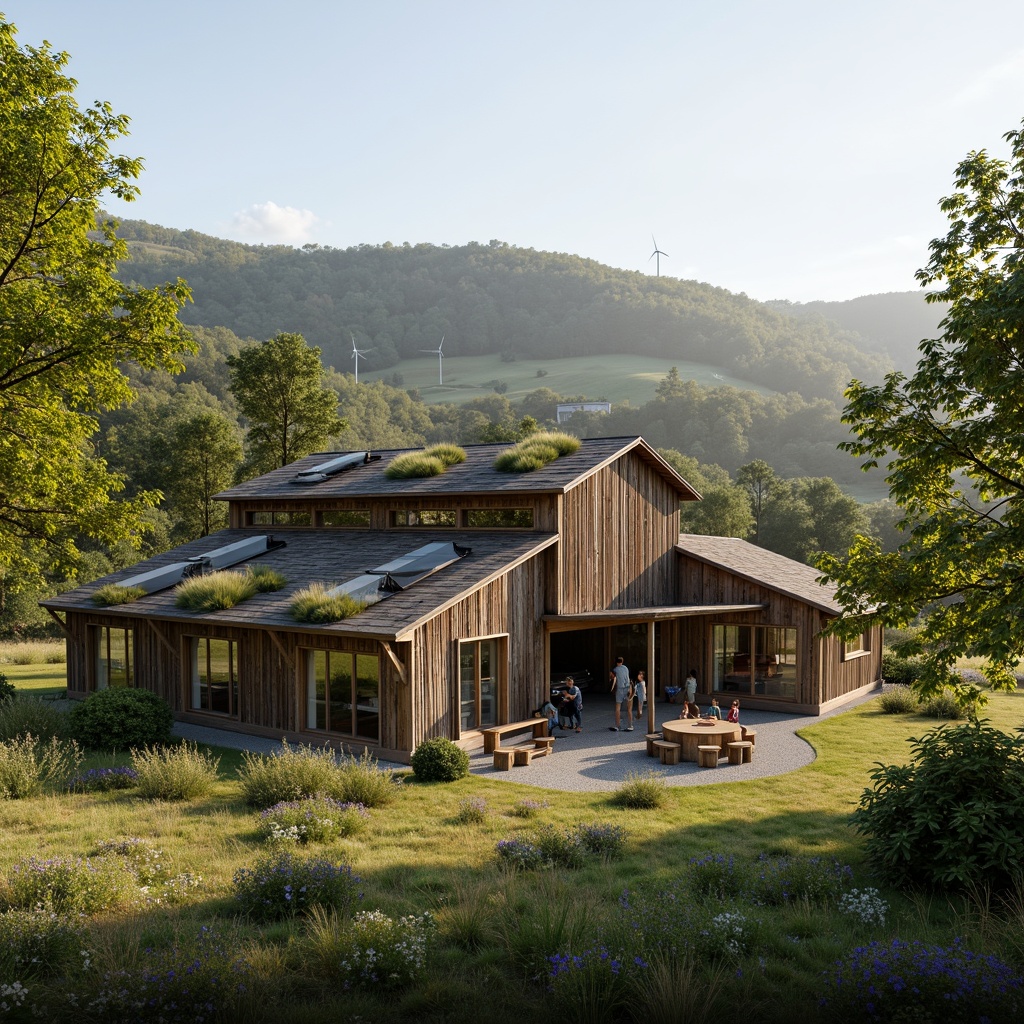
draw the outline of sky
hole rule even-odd
[[[947,231],[938,201],[951,192],[955,166],[972,150],[1007,155],[1002,137],[1024,119],[1024,5],[1018,0],[862,0],[854,5],[806,0],[619,0],[387,0],[204,0],[0,0],[22,46],[43,43],[68,52],[82,106],[100,98],[131,118],[131,133],[117,151],[145,158],[138,201],[106,205],[116,215],[251,243],[334,246],[409,242],[457,245],[496,239],[524,248],[571,253],[630,270],[708,283],[761,300],[842,300],[869,293],[916,290],[914,271],[928,263],[928,242]]]

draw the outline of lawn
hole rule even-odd
[[[219,779],[209,795],[182,803],[142,800],[127,791],[71,795],[55,789],[31,799],[0,801],[0,875],[10,880],[25,857],[92,856],[103,840],[139,837],[161,851],[170,870],[202,876],[202,884],[184,901],[95,916],[86,924],[96,968],[140,975],[145,947],[192,949],[201,926],[212,926],[222,946],[246,968],[246,993],[212,997],[228,1020],[426,1022],[550,1020],[717,1020],[729,1012],[754,1022],[837,1019],[818,1009],[823,973],[859,944],[901,938],[948,944],[959,934],[978,952],[999,954],[1020,969],[1024,958],[1024,909],[1018,906],[1016,921],[998,917],[985,902],[881,891],[890,908],[884,924],[838,912],[835,863],[853,868],[845,888],[877,887],[849,821],[875,762],[905,762],[911,753],[907,741],[937,724],[918,716],[884,715],[874,701],[801,730],[819,756],[806,768],[770,779],[710,787],[667,788],[660,810],[627,810],[609,793],[563,793],[475,776],[449,784],[422,784],[408,774],[392,805],[371,810],[365,832],[296,851],[350,866],[364,895],[357,908],[379,911],[393,919],[430,913],[434,920],[421,967],[407,978],[394,963],[394,991],[383,978],[369,985],[352,974],[354,922],[322,915],[261,925],[238,915],[232,892],[232,877],[266,851],[253,809],[245,806],[238,774],[244,758],[236,751],[219,750]],[[513,836],[532,843],[564,837],[580,824],[621,833],[621,844],[576,866],[514,871],[500,861],[496,844]],[[737,890],[760,855],[768,855],[768,900],[802,871],[819,886],[776,905],[750,902]],[[69,993],[96,999],[101,983],[59,971],[35,986],[40,1008],[51,1015]],[[985,716],[1008,733],[1024,722],[1024,693],[993,695]],[[612,971],[600,948],[643,959]],[[3,666],[19,687],[42,666]],[[127,756],[93,754],[87,766],[125,764]],[[394,936],[375,934],[380,949],[412,949]],[[548,956],[575,955],[553,979]],[[772,890],[773,870],[787,878]]]

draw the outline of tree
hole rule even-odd
[[[246,471],[254,475],[280,467],[323,448],[347,426],[338,415],[338,395],[325,385],[319,348],[310,347],[300,334],[280,333],[264,343],[251,346],[226,359],[231,372],[231,388],[241,413],[248,421]]]
[[[765,512],[770,501],[783,488],[783,484],[769,464],[762,460],[756,460],[739,468],[736,475],[736,483],[746,490],[749,497],[753,522],[753,542],[759,544]]]
[[[816,477],[799,479],[793,482],[794,496],[803,501],[809,510],[811,519],[812,545],[815,551],[841,555],[846,553],[858,535],[868,531],[869,521],[865,511],[857,500],[844,492],[830,477]]]
[[[64,74],[69,55],[15,44],[16,28],[0,17],[0,422],[0,566],[36,580],[47,567],[73,571],[79,535],[111,544],[138,531],[142,514],[159,496],[144,492],[127,501],[115,499],[124,481],[89,450],[98,412],[130,401],[135,395],[119,364],[129,362],[173,372],[181,369],[179,355],[192,347],[176,313],[190,295],[183,281],[147,290],[117,281],[118,264],[128,257],[127,245],[117,237],[113,221],[98,222],[103,195],[133,200],[142,161],[112,153],[111,146],[127,133],[128,119],[102,102],[81,110],[74,99],[75,81]]]
[[[854,380],[848,390],[844,421],[852,425],[857,439],[843,445],[872,468],[885,461],[890,496],[905,512],[912,529],[896,552],[884,553],[876,540],[860,537],[848,557],[823,561],[824,578],[835,585],[849,618],[836,629],[859,632],[869,620],[892,626],[904,626],[922,609],[932,609],[914,645],[922,656],[921,690],[928,693],[950,684],[967,700],[971,690],[953,669],[958,656],[987,658],[984,674],[993,687],[1014,688],[1013,670],[1024,655],[1024,409],[1024,131],[1008,132],[1010,160],[992,158],[984,150],[970,153],[957,167],[954,193],[940,202],[951,223],[947,235],[930,242],[931,261],[916,275],[923,286],[941,284],[927,299],[950,304],[937,339],[922,342],[916,371],[909,379],[897,371],[875,388]]]

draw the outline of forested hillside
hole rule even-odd
[[[500,353],[507,357],[547,358],[628,352],[709,364],[767,388],[837,401],[850,378],[877,380],[890,363],[883,353],[868,350],[856,334],[820,317],[797,317],[710,285],[618,270],[575,256],[519,248],[498,242],[451,247],[425,244],[362,246],[345,249],[250,246],[134,221],[123,221],[118,233],[130,242],[132,261],[121,269],[125,277],[144,285],[183,276],[192,288],[194,303],[182,314],[186,323],[227,328],[242,338],[266,339],[278,331],[297,332],[322,349],[325,364],[347,368],[353,332],[361,346],[374,349],[363,362],[367,370],[384,368],[437,346],[443,335],[446,356]]]

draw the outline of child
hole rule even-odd
[[[560,726],[559,719],[558,710],[550,699],[540,708],[540,714],[546,716],[548,721],[548,735],[554,736],[554,730]]]
[[[716,719],[721,720],[721,712],[716,698],[712,698],[711,703],[704,717],[710,719]]]
[[[738,700],[733,700],[730,708],[727,714],[727,721],[731,723],[738,724],[739,722],[739,701]]]
[[[637,703],[636,717],[641,719],[646,699],[646,681],[644,671],[640,670],[637,674],[634,684],[634,693]]]

